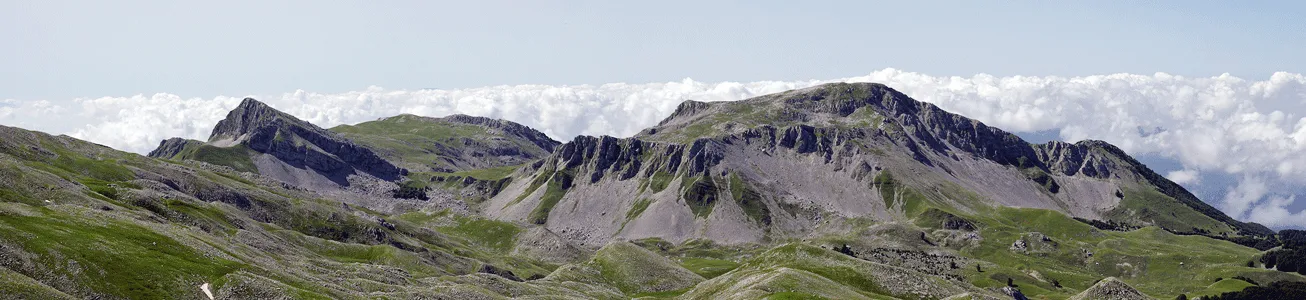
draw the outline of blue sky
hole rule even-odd
[[[1306,25],[1292,14],[1306,10],[1306,5],[1296,1],[1096,1],[1076,3],[1037,1],[656,1],[388,1],[384,2],[310,1],[5,1],[0,10],[0,98],[51,99],[164,92],[203,97],[283,92],[298,89],[326,92],[355,90],[374,85],[390,88],[464,88],[505,84],[587,84],[673,81],[688,77],[703,81],[799,80],[844,77],[890,67],[941,76],[987,74],[1003,76],[1073,76],[1120,73],[1212,76],[1227,72],[1243,78],[1262,79],[1277,71],[1306,72]]]

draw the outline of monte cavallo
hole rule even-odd
[[[248,98],[216,124],[207,141],[172,138],[145,157],[66,137],[0,126],[0,299],[15,299],[631,299],[1136,299],[1220,296],[1239,299],[1239,293],[1289,293],[1302,290],[1306,236],[1297,231],[1279,231],[1232,219],[1105,141],[1029,143],[1012,134],[915,100],[885,85],[836,83],[730,102],[684,101],[670,117],[630,138],[580,136],[561,143],[530,127],[507,121],[460,115],[439,118],[405,115],[325,129]]]

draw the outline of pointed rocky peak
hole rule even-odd
[[[282,122],[299,126],[316,127],[290,115],[275,109],[253,98],[245,98],[238,106],[228,113],[227,117],[216,125],[209,139],[210,144],[221,141],[240,142],[248,135],[262,127],[275,126]]]
[[[396,180],[407,172],[375,154],[371,149],[358,145],[334,132],[329,131],[273,108],[253,98],[245,98],[238,106],[228,113],[227,117],[217,123],[207,143],[176,138],[163,141],[158,148],[149,154],[153,157],[198,160],[213,164],[229,166],[242,171],[257,172],[285,182],[303,187],[349,186],[348,176],[365,173],[384,180]]]

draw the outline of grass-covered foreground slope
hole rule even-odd
[[[549,155],[559,143],[531,128],[507,121],[461,115],[433,118],[410,115],[401,115],[353,125],[341,125],[330,130],[377,151],[382,157],[414,172],[450,172],[518,165]]]
[[[971,234],[946,230],[932,230],[929,237],[951,243],[945,247],[957,250],[959,254],[977,260],[974,264],[958,266],[966,278],[977,286],[990,288],[1005,286],[1010,278],[1026,295],[1056,298],[1073,295],[1094,285],[1097,281],[1107,277],[1119,278],[1147,296],[1160,298],[1173,298],[1180,294],[1191,296],[1215,294],[1242,287],[1221,282],[1224,278],[1245,277],[1268,283],[1282,280],[1303,281],[1302,277],[1295,274],[1264,269],[1257,265],[1247,266],[1262,253],[1257,250],[1226,241],[1202,236],[1173,234],[1157,227],[1147,227],[1130,231],[1110,231],[1100,230],[1056,212],[1043,210],[1000,208],[995,211],[966,217],[980,224],[974,238],[956,239]]]
[[[483,298],[511,297],[531,293],[554,295],[595,293],[600,298],[620,298],[607,288],[573,284],[527,283],[523,279],[544,277],[559,265],[524,256],[510,254],[523,230],[516,225],[431,208],[393,215],[378,212],[359,202],[352,206],[252,174],[199,164],[180,165],[126,153],[73,139],[0,126],[0,240],[0,265],[4,295],[40,298],[167,299],[204,297],[198,286],[207,282],[218,298],[361,298],[410,299],[414,297]],[[525,291],[491,289],[506,285],[517,285]]]

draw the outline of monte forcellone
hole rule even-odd
[[[1105,141],[1030,143],[1010,133],[915,100],[883,84],[834,83],[731,102],[686,101],[660,123],[629,138],[579,136],[561,143],[534,129],[508,121],[460,115],[439,118],[405,115],[325,129],[248,98],[217,124],[207,141],[172,138],[144,157],[69,138],[0,125],[0,299],[209,299],[250,299],[494,299],[521,298],[628,299],[633,298],[728,299],[1130,299],[1306,297],[1306,234],[1236,221]]]

